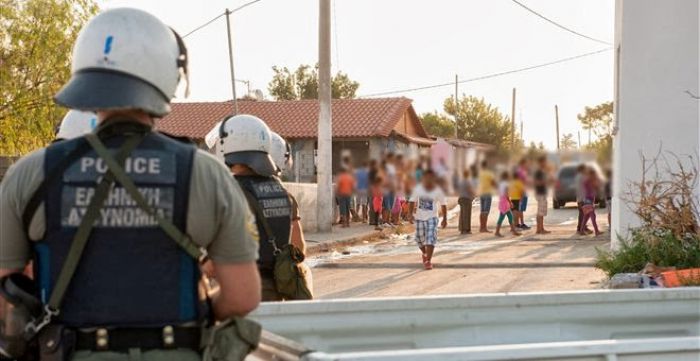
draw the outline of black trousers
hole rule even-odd
[[[473,198],[460,197],[458,200],[458,203],[460,207],[459,222],[458,226],[460,233],[471,232],[471,219]]]

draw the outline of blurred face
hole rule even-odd
[[[435,175],[431,173],[428,173],[424,175],[422,179],[422,183],[425,188],[429,190],[435,187],[436,183]]]

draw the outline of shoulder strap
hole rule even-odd
[[[159,215],[156,211],[146,200],[121,166],[117,163],[108,150],[95,134],[88,134],[85,137],[100,157],[104,160],[117,182],[119,182],[130,195],[140,208],[156,219],[161,229],[185,251],[191,256],[201,262],[205,260],[207,256],[206,250],[194,243],[190,237],[176,227],[173,223]]]
[[[267,221],[257,200],[251,192],[243,187],[240,187],[247,200],[249,206],[255,215],[257,223],[258,221],[263,227],[268,239],[268,241],[273,247],[275,253],[278,253],[280,251],[277,245],[275,236],[268,221]]]
[[[41,317],[27,325],[27,337],[31,338],[35,335],[44,327],[50,323],[53,317],[59,314],[62,301],[66,291],[76,270],[96,220],[114,182],[114,176],[110,169],[105,175],[97,186],[95,192],[76,232],[74,236],[66,258],[62,266],[48,302],[45,306]],[[117,151],[115,162],[123,163],[126,158],[131,152],[143,139],[143,134],[131,136],[127,139]]]

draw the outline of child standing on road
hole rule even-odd
[[[382,230],[381,225],[380,218],[382,213],[383,199],[383,179],[377,175],[372,182],[371,189],[370,188],[371,196],[371,202],[370,206],[374,212],[377,216],[377,222],[375,225],[375,230]]]
[[[339,174],[336,183],[336,195],[338,202],[340,214],[340,219],[341,227],[345,228],[350,227],[351,201],[355,186],[355,180],[352,174],[346,169],[342,169]]]
[[[595,207],[598,187],[599,189],[599,179],[596,171],[592,168],[588,168],[585,180],[584,181],[584,199],[582,209],[584,216],[582,224],[585,227],[589,219],[594,227],[595,237],[601,234],[598,227],[596,219]],[[585,236],[585,233],[581,234]]]
[[[516,236],[519,236],[520,234],[515,227],[513,216],[511,209],[515,209],[515,205],[511,201],[509,194],[509,181],[510,177],[507,172],[503,172],[501,176],[501,180],[499,184],[499,200],[498,207],[500,212],[496,227],[495,236],[502,237],[500,230],[503,222],[505,218],[508,218],[509,224],[511,229],[511,233]]]
[[[523,213],[521,203],[524,199],[525,191],[525,186],[523,181],[519,175],[517,171],[515,171],[512,176],[510,184],[508,188],[509,198],[512,204],[512,211],[515,222],[517,228],[522,228],[519,222],[523,221]]]
[[[433,252],[438,240],[437,236],[439,215],[438,212],[438,205],[440,206],[443,218],[441,224],[442,229],[447,226],[447,210],[445,196],[442,190],[437,184],[433,170],[426,170],[423,175],[421,184],[415,187],[411,195],[409,202],[409,213],[412,224],[414,217],[414,209],[415,213],[416,233],[415,237],[422,254],[423,267],[427,270],[433,269],[432,260]]]

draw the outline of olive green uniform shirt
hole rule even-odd
[[[194,156],[192,166],[186,232],[197,244],[206,248],[211,259],[217,263],[240,263],[258,260],[258,236],[254,218],[247,205],[246,200],[239,186],[224,165],[211,155],[198,149]],[[31,259],[31,242],[44,238],[46,223],[43,203],[37,210],[31,221],[28,234],[24,231],[22,217],[25,207],[44,178],[44,161],[45,149],[40,149],[24,157],[10,167],[0,186],[0,268],[9,269],[22,269]]]

